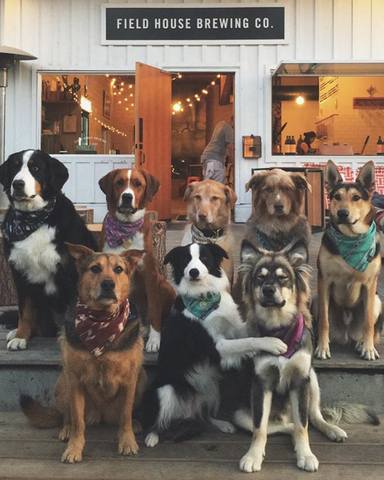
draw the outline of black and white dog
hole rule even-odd
[[[257,336],[272,336],[282,339],[288,347],[286,353],[276,356],[263,352],[253,358],[252,389],[250,396],[251,409],[239,409],[235,415],[235,423],[245,429],[253,432],[253,438],[248,453],[240,460],[240,469],[245,472],[255,472],[260,470],[265,453],[267,434],[274,433],[287,433],[293,436],[298,468],[309,471],[317,471],[319,462],[310,449],[308,434],[308,418],[314,426],[333,441],[344,441],[347,437],[346,433],[337,426],[328,424],[324,419],[320,410],[320,392],[317,377],[311,365],[312,361],[311,317],[308,308],[310,298],[308,252],[304,240],[300,241],[279,252],[260,250],[245,239],[242,244],[240,269],[243,280],[243,294],[246,305],[246,320],[248,335]]]
[[[273,338],[245,338],[245,326],[240,317],[237,306],[228,292],[229,281],[220,265],[227,254],[221,247],[215,244],[196,244],[180,247],[176,247],[166,255],[164,263],[171,265],[173,274],[173,284],[178,296],[166,322],[162,336],[155,378],[144,399],[145,426],[149,432],[146,437],[145,442],[148,447],[154,447],[159,441],[159,434],[169,429],[172,423],[182,420],[195,419],[206,421],[214,425],[223,432],[231,433],[236,430],[230,422],[215,419],[220,401],[219,385],[220,375],[220,368],[239,367],[243,359],[252,357],[260,351],[267,351],[274,355],[278,355],[286,351],[286,346],[281,340]]]
[[[4,249],[11,268],[18,296],[19,310],[17,330],[11,331],[7,337],[9,350],[25,349],[31,334],[54,335],[57,329],[54,318],[55,313],[63,313],[71,300],[76,296],[77,275],[73,261],[64,242],[85,245],[95,250],[97,246],[91,234],[76,211],[71,201],[61,193],[61,189],[68,178],[68,170],[60,161],[39,150],[27,150],[11,154],[6,162],[0,166],[0,181],[10,201],[10,206],[5,216],[2,226]],[[0,323],[8,322],[6,316]]]

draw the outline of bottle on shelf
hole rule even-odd
[[[289,155],[290,153],[290,136],[286,136],[284,151],[285,155]]]
[[[292,136],[291,141],[291,154],[294,155],[296,154],[296,142],[294,136]]]
[[[384,147],[383,142],[381,138],[381,136],[378,137],[377,146],[377,155],[384,155]]]

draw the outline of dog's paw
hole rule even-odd
[[[135,455],[139,452],[139,448],[134,437],[130,436],[125,436],[127,437],[123,437],[119,440],[118,449],[118,453],[122,455]]]
[[[159,436],[158,434],[154,432],[151,432],[146,436],[145,441],[146,446],[151,448],[156,446],[159,442]]]
[[[300,456],[297,457],[297,467],[301,469],[309,472],[313,472],[317,471],[319,466],[319,462],[315,455],[311,454],[310,455]]]
[[[155,353],[159,351],[160,346],[161,334],[155,330],[151,327],[150,326],[150,331],[148,340],[146,344],[145,349],[148,353]]]
[[[288,348],[286,344],[281,340],[277,338],[267,337],[266,336],[263,340],[263,346],[264,350],[274,355],[281,355],[286,353]]]
[[[376,349],[373,345],[368,345],[363,342],[357,342],[355,347],[357,352],[359,352],[361,357],[366,360],[375,360],[379,358],[381,358],[380,357]]]
[[[66,425],[62,428],[62,429],[59,434],[59,439],[64,442],[68,441],[70,436],[70,426]]]
[[[141,424],[137,419],[133,419],[132,424],[133,428],[133,432],[136,434],[138,434],[142,433],[142,428]]]
[[[315,352],[315,356],[317,359],[324,360],[331,358],[331,356],[329,344],[321,345],[319,344],[316,349]]]
[[[339,427],[335,425],[329,425],[328,431],[326,433],[328,438],[333,441],[336,442],[341,442],[339,443],[345,442],[345,441],[348,437],[347,433]]]
[[[262,463],[262,458],[257,458],[247,454],[240,460],[239,466],[240,470],[246,473],[260,472]]]
[[[6,340],[9,341],[15,338],[17,330],[18,329],[15,329],[11,331],[6,335]]]
[[[82,450],[77,448],[75,448],[68,446],[61,458],[62,463],[74,463],[81,462],[82,460]]]
[[[17,338],[12,338],[7,344],[7,349],[12,351],[19,350],[25,350],[27,346],[27,342],[25,339]]]
[[[227,421],[220,420],[216,420],[217,424],[216,422],[215,424],[220,431],[224,433],[228,433],[232,434],[236,432],[236,430],[235,426],[231,423]]]

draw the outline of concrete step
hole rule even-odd
[[[18,397],[21,391],[41,400],[46,404],[52,404],[55,383],[60,371],[61,354],[56,339],[52,338],[34,338],[30,340],[27,351],[6,351],[6,330],[0,330],[0,411],[19,411]],[[370,362],[361,359],[351,346],[332,346],[332,358],[325,361],[314,360],[314,366],[318,375],[321,389],[323,403],[331,404],[335,402],[341,402],[359,403],[371,406],[379,413],[384,413],[384,343],[383,338],[378,348],[380,359]],[[157,355],[145,353],[145,366],[151,377],[156,364]]]

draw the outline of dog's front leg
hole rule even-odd
[[[297,388],[292,389],[289,394],[294,426],[294,442],[297,459],[297,464],[298,468],[311,472],[317,471],[318,469],[319,463],[315,455],[311,451],[309,443],[308,430],[308,417],[309,395],[309,384],[310,380],[309,377],[300,382]]]
[[[379,313],[375,311],[377,280],[376,276],[368,285],[363,287],[363,297],[365,318],[362,341],[356,343],[356,348],[360,353],[361,357],[367,360],[374,360],[380,357],[374,345],[374,329]]]
[[[67,377],[68,381],[70,404],[71,423],[69,441],[66,449],[61,459],[63,463],[73,463],[82,461],[82,453],[85,441],[85,423],[84,419],[85,403],[85,394],[84,389],[77,378],[71,378]]]
[[[318,344],[315,353],[316,358],[324,360],[331,357],[330,351],[329,328],[329,309],[331,285],[329,279],[322,273],[320,265],[319,267],[318,274],[318,300],[319,304],[318,311]]]
[[[272,391],[266,388],[261,379],[258,375],[255,375],[252,386],[252,397],[251,401],[252,405],[253,425],[254,426],[252,439],[250,447],[247,453],[240,461],[239,467],[241,471],[248,473],[257,472],[261,470],[261,466],[265,455],[265,449],[267,438],[267,431],[272,402]]]
[[[12,331],[7,334],[7,350],[21,350],[26,349],[28,341],[31,335],[35,325],[35,310],[30,299],[31,298],[22,298],[22,292],[18,292],[19,298],[19,311],[18,328]]]
[[[132,424],[132,412],[135,394],[137,379],[131,383],[122,386],[122,394],[124,398],[123,403],[119,424],[118,443],[118,453],[122,455],[137,455],[139,448],[136,442]]]

